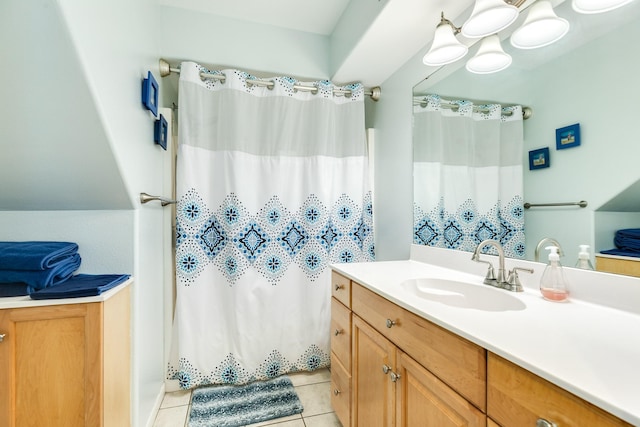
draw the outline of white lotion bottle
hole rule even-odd
[[[550,251],[548,258],[549,262],[544,271],[540,283],[540,290],[544,298],[547,300],[555,302],[562,302],[567,300],[569,295],[568,283],[565,278],[563,269],[559,261],[558,247],[554,246],[548,246],[545,249]]]
[[[590,260],[590,256],[589,251],[590,245],[579,245],[579,249],[578,260],[575,267],[577,268],[589,270],[595,270]]]

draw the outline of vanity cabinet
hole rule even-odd
[[[625,426],[631,425],[542,378],[471,342],[397,305],[365,287],[333,272],[332,328],[336,333],[332,335],[332,404],[343,427],[410,427],[421,426],[536,427],[538,420],[545,420],[558,426],[569,427],[597,426],[602,427]],[[347,323],[351,324],[351,345],[339,340],[347,336]]]
[[[0,347],[0,425],[8,427],[38,426],[93,427],[121,427],[130,425],[130,291],[128,285],[120,285],[120,289],[108,299],[99,302],[33,306],[20,308],[9,308],[0,310],[0,334],[4,335]]]
[[[500,425],[505,427],[516,426],[535,426],[538,420],[543,419],[558,426],[571,427],[597,426],[601,427],[632,426],[580,398],[495,354],[489,353],[488,360],[488,415]]]
[[[334,403],[334,409],[344,427],[351,426],[373,427],[431,425],[446,426],[486,426],[486,417],[483,412],[486,404],[485,390],[486,368],[485,350],[403,309],[354,282],[350,282],[351,324],[350,419],[338,415],[339,404]],[[332,364],[332,382],[338,383],[333,378],[344,378],[343,364],[339,362],[337,371]],[[336,358],[332,338],[332,362]]]

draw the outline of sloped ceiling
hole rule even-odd
[[[445,11],[448,18],[454,20],[473,5],[473,0],[458,0],[454,2],[443,0],[329,0],[275,0],[267,2],[263,0],[245,0],[241,2],[232,2],[225,0],[157,0],[162,5],[232,18],[236,20],[254,22],[295,30],[320,34],[328,37],[330,41],[332,81],[342,83],[359,81],[368,86],[380,85],[420,50],[430,43],[436,26],[440,20],[440,12]]]
[[[132,208],[124,183],[120,174],[99,114],[82,71],[82,67],[65,26],[56,2],[48,0],[10,1],[0,2],[0,36],[3,58],[0,112],[0,210],[60,210],[121,209]]]

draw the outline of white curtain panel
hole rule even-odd
[[[177,209],[176,252],[177,292],[172,351],[167,378],[179,380],[183,389],[205,384],[241,383],[270,378],[292,371],[310,371],[330,365],[330,263],[369,261],[373,259],[372,208],[369,189],[364,114],[364,94],[361,84],[347,86],[354,93],[349,97],[333,95],[333,84],[326,81],[307,83],[317,87],[318,94],[294,90],[295,79],[275,77],[272,90],[247,83],[253,76],[237,70],[222,70],[226,81],[201,80],[199,72],[211,72],[192,62],[182,63],[179,87],[179,140],[177,174]]]
[[[468,101],[447,101],[458,105],[458,109],[444,108],[442,99],[436,95],[427,95],[414,103],[414,243],[423,245],[468,251],[473,251],[482,240],[491,239],[497,240],[504,246],[506,256],[522,259],[525,255],[523,193],[523,127],[522,110],[520,106],[502,108],[499,104],[482,105],[478,106]]]

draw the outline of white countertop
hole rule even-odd
[[[32,299],[28,296],[10,297],[6,297],[0,298],[0,309],[21,308],[45,306],[71,304],[89,303],[106,301],[121,290],[133,283],[133,279],[129,278],[128,280],[97,296],[75,298],[53,299],[36,300]]]
[[[529,267],[536,266],[534,275],[519,274],[526,291],[519,293],[496,289],[514,296],[524,304],[525,309],[506,311],[491,311],[455,307],[413,295],[404,290],[400,285],[404,280],[430,277],[468,282],[481,286],[486,265],[471,262],[469,253],[456,251],[441,252],[432,248],[415,250],[412,246],[412,260],[365,263],[337,264],[332,266],[335,270],[410,311],[433,322],[538,375],[634,425],[640,425],[640,279],[628,278],[602,273],[586,272],[565,268],[566,276],[582,283],[569,286],[573,296],[566,303],[555,303],[544,300],[538,290],[537,284],[544,268],[543,264],[509,260],[507,268],[517,265]],[[597,284],[624,299],[617,308],[615,297],[609,296],[605,306],[588,301],[597,297],[597,292],[587,295]],[[445,262],[441,261],[446,258],[457,266],[453,269]],[[460,269],[477,271],[480,264],[480,274],[465,272]],[[630,304],[637,306],[637,311],[625,309]],[[630,286],[632,290],[625,288],[619,293],[620,286]],[[491,260],[496,258],[482,255],[483,259]],[[423,262],[430,257],[435,263]]]

